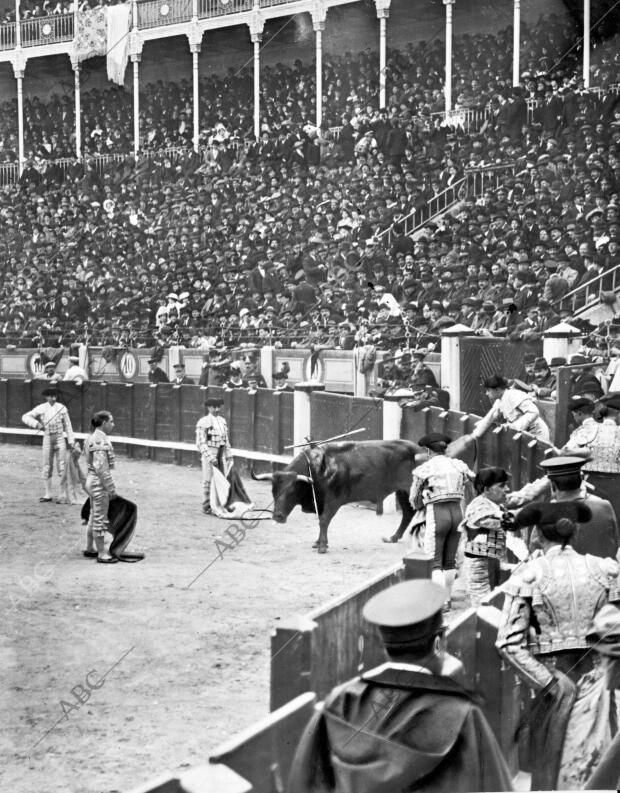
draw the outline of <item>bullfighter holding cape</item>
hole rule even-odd
[[[115,458],[112,446],[108,436],[114,429],[113,415],[107,411],[96,412],[91,421],[94,432],[85,440],[85,452],[87,464],[87,476],[84,488],[91,498],[82,506],[82,519],[88,522],[87,539],[87,547],[83,554],[86,558],[96,558],[97,562],[110,564],[119,561],[135,562],[144,558],[144,554],[127,554],[125,550],[133,536],[137,519],[137,506],[117,495],[112,472],[115,466]],[[112,533],[113,539],[106,554],[105,548],[105,531]]]

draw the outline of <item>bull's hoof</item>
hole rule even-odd
[[[316,541],[312,544],[312,549],[317,549],[319,547],[319,543],[320,542]]]
[[[382,537],[382,541],[385,543],[395,543],[399,541],[400,537],[397,535],[393,535],[390,537]]]
[[[323,554],[327,553],[328,547],[328,546],[327,546],[322,545],[318,546],[318,552],[319,554]]]

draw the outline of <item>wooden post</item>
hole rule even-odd
[[[297,615],[280,622],[272,635],[271,650],[270,709],[275,710],[299,695],[310,690],[310,681],[312,657],[312,635],[317,626],[316,622],[305,617]]]
[[[478,610],[476,666],[480,673],[480,692],[485,699],[484,712],[503,752],[505,758],[512,773],[516,774],[518,770],[518,746],[515,737],[519,720],[521,689],[519,678],[500,656],[495,647],[501,612],[492,606],[481,606]]]
[[[540,476],[541,472],[537,470],[537,451],[538,443],[536,439],[533,439],[527,443],[527,481],[531,482]]]
[[[156,383],[150,384],[152,396],[152,401],[151,399],[152,406],[150,419],[151,427],[151,439],[156,440],[157,438],[157,404],[158,388]],[[156,449],[152,448],[148,448],[148,458],[152,460],[156,460]]]
[[[273,445],[271,451],[274,454],[282,454],[281,441],[281,427],[280,423],[281,419],[281,412],[280,408],[281,404],[282,392],[278,391],[274,391],[272,395],[272,431]]]
[[[510,461],[510,469],[512,481],[512,489],[515,490],[522,486],[522,460],[521,456],[522,452],[522,444],[523,436],[521,432],[515,432],[512,436],[511,440]]]
[[[183,390],[184,386],[176,384],[178,385],[173,385],[173,391],[174,405],[176,414],[175,419],[175,440],[179,442],[183,440]],[[178,450],[174,450],[174,463],[178,465],[182,464],[182,452]]]
[[[403,557],[403,562],[405,569],[405,580],[426,579],[430,580],[432,571],[433,557],[427,554],[420,552],[412,552]]]
[[[382,420],[383,424],[382,429],[382,436],[383,440],[393,440],[401,438],[402,410],[397,398],[385,397],[383,403]],[[377,514],[395,514],[398,507],[396,497],[393,493],[383,500],[382,505],[377,504]]]
[[[325,391],[325,385],[315,382],[304,382],[298,383],[294,386],[294,445],[301,446],[306,443],[308,438],[311,438],[311,395],[313,391]]]
[[[100,395],[101,399],[101,406],[98,410],[108,410],[108,398],[109,392],[107,386],[108,386],[107,382],[103,381],[101,383]]]

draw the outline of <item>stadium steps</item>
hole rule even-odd
[[[614,316],[620,313],[620,264],[594,278],[577,288],[569,292],[560,300],[553,305],[557,308],[565,308],[570,310],[573,317],[588,320],[596,325],[603,322],[613,320]]]

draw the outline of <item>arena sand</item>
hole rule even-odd
[[[139,522],[131,549],[144,551],[147,559],[136,564],[99,565],[82,557],[84,534],[77,506],[41,504],[40,453],[38,448],[4,444],[0,446],[1,494],[0,552],[2,556],[2,630],[0,654],[3,675],[0,789],[17,793],[100,793],[125,792],[159,774],[206,762],[210,748],[269,713],[270,632],[280,619],[315,608],[392,566],[406,551],[405,545],[385,545],[380,540],[397,526],[398,515],[377,517],[371,510],[346,506],[331,524],[329,554],[320,556],[310,548],[318,532],[316,518],[296,509],[285,526],[263,521],[220,559],[215,542],[230,523],[200,514],[200,473],[198,469],[118,457],[116,479],[119,492],[139,505]],[[270,484],[250,481],[246,485],[257,506],[270,507]]]

